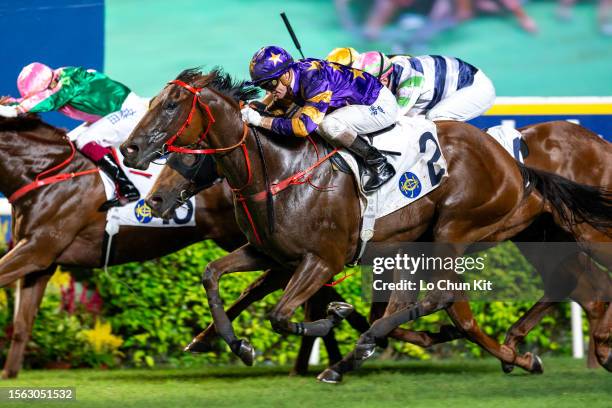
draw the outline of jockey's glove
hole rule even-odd
[[[10,106],[0,105],[0,116],[11,118],[17,116],[19,112],[16,107],[12,106]]]
[[[244,107],[241,111],[242,120],[247,123],[256,126],[261,126],[262,120],[262,115],[255,110],[249,107]]]

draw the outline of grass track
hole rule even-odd
[[[344,383],[336,386],[318,383],[313,377],[287,377],[288,368],[242,367],[138,370],[134,369],[106,371],[84,370],[56,371],[24,371],[18,380],[0,383],[1,387],[13,386],[32,387],[55,386],[74,386],[77,390],[77,403],[0,403],[0,408],[29,406],[36,407],[182,407],[335,407],[556,407],[610,407],[612,399],[612,375],[603,369],[587,370],[583,362],[569,359],[549,358],[545,360],[545,375],[533,376],[517,370],[511,375],[503,375],[497,362],[492,357],[484,360],[465,360],[457,359],[441,361],[386,363],[370,363],[357,373],[346,378]]]

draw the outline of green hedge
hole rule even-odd
[[[52,283],[43,301],[26,358],[26,365],[43,367],[57,361],[67,362],[72,366],[111,366],[115,365],[150,366],[157,364],[180,365],[234,363],[238,361],[224,344],[219,344],[218,351],[195,356],[182,352],[183,348],[197,333],[212,321],[200,279],[207,263],[225,254],[211,242],[203,242],[158,260],[140,263],[134,263],[109,268],[108,275],[101,270],[96,270],[89,284],[95,284],[105,303],[96,328],[96,318],[81,308],[71,314],[60,310],[61,293],[58,288],[62,283]],[[266,317],[280,296],[278,291],[249,308],[233,323],[238,336],[248,338],[257,350],[257,363],[280,364],[292,363],[297,353],[300,339],[296,336],[283,336],[272,331]],[[562,305],[529,335],[526,349],[564,354],[570,353],[568,336],[569,307]],[[473,302],[472,306],[476,319],[486,332],[502,342],[507,328],[532,304],[524,302]],[[457,341],[428,350],[394,341],[384,355],[390,357],[428,358],[451,355],[482,356],[483,352],[478,346],[466,341]],[[227,307],[260,272],[227,274],[221,281],[221,292]],[[361,280],[358,273],[335,288],[362,313],[367,315],[369,306],[361,297]],[[510,273],[513,268],[523,267],[509,254],[513,247],[499,246],[491,258],[495,273]],[[419,330],[436,330],[440,325],[450,322],[444,313],[436,313],[407,326]],[[343,352],[348,352],[353,346],[358,336],[345,322],[335,331]],[[11,308],[6,306],[11,300],[7,290],[0,290],[0,333],[4,333],[10,322]],[[2,353],[6,353],[7,339],[4,335]],[[302,319],[301,310],[294,319]]]

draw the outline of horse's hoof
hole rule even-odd
[[[509,374],[512,372],[515,367],[514,364],[506,363],[502,361],[501,363],[502,369],[504,373]]]
[[[612,372],[612,350],[610,350],[607,358],[602,364],[602,365],[607,371]]]
[[[200,341],[196,338],[194,338],[184,349],[185,352],[188,352],[196,354],[199,353],[204,353],[208,352],[213,351],[211,345],[211,344],[204,342]]]
[[[354,307],[348,303],[342,302],[330,302],[327,308],[327,316],[337,317],[338,322],[345,319],[348,316],[354,311]]]
[[[362,361],[367,359],[371,357],[374,353],[376,348],[376,344],[359,344],[356,346],[355,353],[355,358]]]
[[[544,370],[543,369],[543,364],[541,359],[538,355],[534,354],[532,356],[532,363],[531,367],[529,371],[533,374],[543,374]]]
[[[255,358],[255,350],[251,344],[246,340],[242,339],[237,341],[233,344],[231,348],[234,353],[239,356],[243,363],[248,366],[252,366],[254,362]]]
[[[332,384],[336,384],[341,382],[342,380],[342,374],[339,373],[330,368],[327,368],[321,373],[317,376],[317,380],[321,382]]]

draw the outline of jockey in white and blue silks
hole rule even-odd
[[[279,134],[303,137],[316,131],[334,145],[343,146],[364,160],[370,177],[364,184],[364,191],[369,192],[373,191],[392,178],[395,172],[393,167],[379,151],[359,136],[383,130],[394,125],[398,116],[398,107],[393,94],[374,77],[362,71],[338,64],[312,58],[296,61],[282,48],[274,46],[261,48],[253,57],[250,66],[252,83],[267,90],[277,99],[289,100],[300,107],[299,112],[292,117],[263,117],[252,108],[244,108],[242,112],[243,120],[253,125],[269,129]]]
[[[491,108],[495,100],[495,89],[490,79],[479,69],[468,63],[457,58],[438,56],[396,56],[390,59],[381,53],[373,51],[361,54],[353,64],[355,68],[364,70],[376,76],[395,94],[402,115],[413,116],[424,115],[431,120],[447,120],[466,121],[481,115]]]

